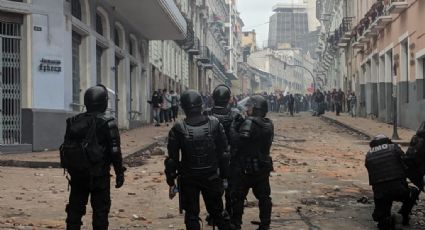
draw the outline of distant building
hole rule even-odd
[[[273,7],[274,14],[270,17],[269,34],[269,40],[268,44],[269,48],[275,49],[280,48],[299,47],[300,44],[297,41],[309,32],[308,20],[307,5],[303,4],[278,4]]]
[[[243,62],[246,62],[247,56],[249,56],[250,53],[258,51],[257,50],[256,38],[256,34],[255,30],[251,30],[253,31],[244,31],[242,34],[242,44],[241,44],[243,51]]]

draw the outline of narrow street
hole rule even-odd
[[[373,202],[371,190],[368,184],[367,173],[364,167],[364,154],[368,148],[362,137],[305,113],[294,117],[274,114],[270,115],[275,124],[275,141],[272,147],[275,171],[271,176],[273,207],[272,229],[376,229],[371,217]],[[67,182],[61,169],[45,169],[7,168],[0,168],[0,229],[64,229],[65,207],[67,200]],[[163,173],[163,155],[154,154],[145,157],[143,166],[128,168],[125,186],[119,190],[112,188],[112,207],[110,215],[110,229],[184,229],[183,217],[178,213],[178,199],[168,200],[168,190]],[[258,211],[254,197],[250,194],[245,211],[243,229],[251,230],[256,228],[249,222],[258,220]],[[412,227],[407,229],[423,229],[425,223],[417,217],[423,217],[425,208],[420,205],[414,212],[416,216],[412,216]],[[88,206],[83,229],[91,229],[90,222],[91,210]],[[200,218],[205,219],[204,207]]]

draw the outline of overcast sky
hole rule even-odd
[[[278,3],[292,3],[292,1],[295,3],[302,0],[237,0],[238,5],[237,8],[240,13],[241,13],[241,17],[245,25],[244,30],[251,30],[255,29],[257,33],[257,43],[261,48],[268,38],[269,23],[268,25],[269,18],[272,14],[272,6]]]

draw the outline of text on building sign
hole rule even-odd
[[[42,58],[44,59],[41,59],[39,67],[39,71],[46,72],[61,72],[62,70],[61,66],[61,62],[60,60],[56,60],[46,59]]]

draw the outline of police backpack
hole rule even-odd
[[[60,148],[60,161],[61,167],[69,171],[70,172],[83,173],[87,172],[91,174],[96,174],[100,173],[104,155],[103,152],[103,147],[98,143],[96,133],[96,115],[84,114],[73,118],[67,119],[67,128],[64,142]]]

